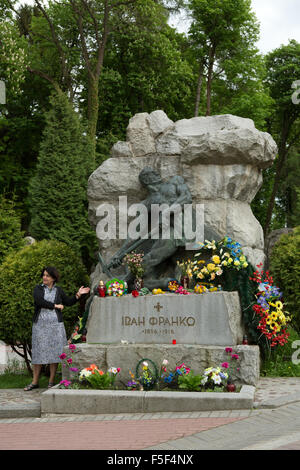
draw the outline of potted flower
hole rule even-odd
[[[133,252],[126,255],[123,260],[123,263],[135,277],[134,282],[134,290],[139,291],[142,287],[143,289],[143,278],[142,280],[145,270],[143,266],[142,266],[144,254],[142,253],[137,253]]]
[[[193,278],[193,274],[192,267],[193,267],[192,262],[189,258],[188,260],[179,262],[180,261],[177,261],[177,265],[178,265],[181,271],[181,275],[180,282],[184,289],[188,289],[190,284],[190,280]]]
[[[138,377],[138,381],[141,386],[142,391],[143,390],[152,390],[156,383],[157,384],[159,376],[158,374],[158,370],[155,364],[152,360],[148,359],[143,359],[137,364],[136,371],[136,377]]]
[[[217,387],[220,388],[225,387],[228,378],[228,374],[221,368],[223,367],[209,367],[204,370],[203,377],[201,381],[201,385],[205,388],[214,390],[216,386]]]

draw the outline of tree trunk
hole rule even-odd
[[[98,117],[99,105],[98,88],[98,84],[99,78],[94,77],[90,73],[89,77],[88,96],[88,124],[87,133],[93,146],[93,160],[95,160],[96,136]]]
[[[198,80],[197,84],[197,88],[195,104],[194,116],[197,117],[199,114],[199,109],[201,93],[203,79],[204,63],[205,62],[201,61],[199,69]]]
[[[272,192],[270,198],[267,209],[266,219],[264,229],[264,237],[266,238],[270,230],[271,223],[273,210],[274,208],[276,195],[279,187],[282,173],[282,170],[288,154],[287,143],[289,132],[289,126],[285,125],[282,131],[281,139],[278,153],[278,157],[275,176]]]
[[[207,84],[207,103],[206,116],[210,116],[211,112],[211,97],[212,79],[213,69],[215,56],[215,52],[216,48],[213,44],[210,48],[209,59],[208,71]]]
[[[31,355],[31,351],[27,343],[24,343],[19,346],[13,345],[11,345],[11,347],[13,351],[24,359],[28,371],[32,376],[33,374],[33,373],[31,365],[31,359],[28,357]],[[22,353],[16,348],[21,348],[23,351],[23,353]]]

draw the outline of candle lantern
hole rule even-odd
[[[106,293],[106,288],[102,280],[99,283],[98,290],[97,288],[100,297],[105,297]]]
[[[247,335],[244,335],[243,338],[242,344],[244,345],[248,345],[248,339]]]

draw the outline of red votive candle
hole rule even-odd
[[[176,343],[176,339],[173,339],[172,342],[173,345],[177,344]]]

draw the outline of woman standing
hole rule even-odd
[[[59,274],[56,268],[51,266],[43,268],[41,275],[43,283],[36,286],[33,293],[35,310],[33,319],[32,336],[32,353],[33,375],[32,383],[26,386],[23,390],[28,391],[39,388],[39,378],[41,370],[43,364],[50,364],[50,375],[48,389],[54,385],[55,376],[58,364],[60,361],[59,357],[62,353],[64,347],[67,343],[66,333],[63,321],[62,309],[66,306],[71,306],[75,304],[83,294],[88,293],[90,288],[81,286],[75,295],[70,297],[66,295],[62,288],[56,285],[59,279]]]

